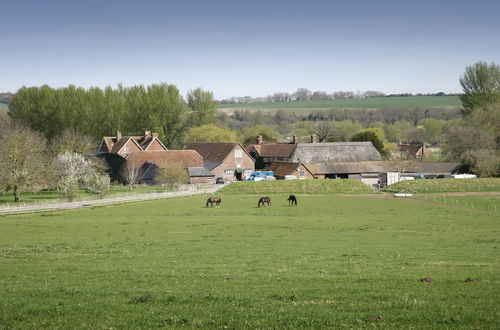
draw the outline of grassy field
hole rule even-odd
[[[311,101],[289,102],[263,103],[233,104],[219,104],[216,109],[223,110],[234,110],[238,109],[247,110],[270,110],[285,109],[302,110],[346,109],[350,108],[363,109],[395,108],[430,107],[441,107],[457,108],[462,106],[458,96],[414,96],[410,97],[386,97],[359,99],[320,100]]]
[[[49,190],[51,191],[47,191],[25,192],[21,193],[21,202],[28,204],[38,204],[62,202],[68,201],[57,191]],[[123,195],[151,193],[165,191],[165,188],[146,186],[136,186],[132,189],[122,186],[111,186],[109,193],[104,197],[117,197]],[[12,191],[9,191],[0,196],[0,206],[14,203],[14,196]],[[83,190],[80,190],[74,200],[81,200],[98,199],[98,196],[90,194]]]
[[[476,194],[472,193],[467,193],[463,195],[459,194],[449,194],[446,193],[442,194],[428,194],[413,196],[417,199],[430,202],[439,203],[455,207],[459,207],[480,210],[498,214],[500,218],[500,193],[494,193],[491,194],[483,193]]]
[[[236,182],[224,188],[221,192],[229,194],[250,194],[257,193],[261,194],[278,193],[294,193],[317,194],[339,194],[374,193],[375,191],[365,184],[357,180],[297,180],[275,181],[243,182]]]
[[[298,194],[299,207],[288,207],[285,200],[288,194],[271,194],[273,207],[256,209],[258,194],[235,194],[229,190],[222,195],[222,208],[204,208],[206,196],[202,196],[48,213],[0,217],[0,329],[63,328],[121,329],[152,328],[276,329],[349,328],[494,329],[500,327],[500,227],[496,213],[424,201],[386,198],[381,194],[366,195]],[[420,282],[421,278],[432,278],[432,283]],[[476,280],[464,282],[469,276]]]
[[[0,103],[0,111],[7,111],[8,109],[8,104],[2,103]]]
[[[396,192],[403,191],[415,193],[435,193],[458,192],[500,192],[500,178],[479,178],[475,179],[424,179],[404,181],[399,182],[386,187],[382,190],[389,192]]]

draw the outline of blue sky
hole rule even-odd
[[[338,90],[378,90],[388,93],[413,92],[460,92],[458,80],[465,67],[480,60],[500,64],[500,1],[408,1],[348,0],[336,1],[254,0],[104,1],[31,1],[18,0],[1,2],[2,48],[0,55],[0,91],[15,91],[22,86],[36,86],[45,84],[58,88],[70,84],[84,87],[147,84],[163,82],[176,85],[184,93],[198,87],[213,91],[217,99],[233,96],[263,96],[279,91],[292,92],[300,87],[331,92]]]

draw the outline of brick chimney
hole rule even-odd
[[[298,137],[295,135],[293,135],[293,139],[292,142],[293,144],[297,144],[298,142]]]
[[[147,130],[146,130],[144,134],[144,136],[146,139],[152,136],[151,133],[151,131]]]
[[[317,136],[314,132],[312,135],[311,133],[311,143],[315,143],[319,142],[317,140]]]
[[[262,135],[258,135],[256,139],[256,143],[258,144],[262,144],[263,143],[263,139]]]
[[[153,137],[157,137],[158,139],[159,135],[157,132],[155,132],[153,133],[152,134]]]
[[[118,141],[122,138],[122,134],[121,131],[117,131],[116,136],[116,140]]]

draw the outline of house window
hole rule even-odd
[[[244,157],[241,155],[243,155],[242,150],[235,150],[235,158],[240,158]]]
[[[245,170],[244,171],[245,178],[247,176],[250,176],[253,172],[253,170],[247,170],[249,169]]]
[[[227,169],[229,170],[225,170],[225,176],[234,176],[234,170],[233,170]]]
[[[306,174],[305,173],[303,170],[299,170],[299,176],[302,177]]]

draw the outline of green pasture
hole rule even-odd
[[[238,104],[220,104],[216,106],[220,110],[228,109],[235,110],[239,109],[244,110],[278,110],[276,109],[311,110],[340,109],[369,109],[392,108],[427,107],[443,107],[458,108],[462,105],[458,96],[412,96],[410,97],[383,97],[359,99],[318,100],[289,102],[256,103]]]
[[[458,192],[500,192],[500,178],[477,178],[473,179],[422,179],[403,181],[390,185],[384,188],[383,191],[388,192],[398,192],[402,191],[414,193],[435,193]]]
[[[486,211],[492,213],[496,213],[500,218],[500,194],[487,194],[487,193],[476,195],[478,194],[466,194],[464,197],[459,194],[450,194],[444,193],[442,194],[426,194],[413,196],[417,199],[436,203],[440,203],[451,206],[456,207],[467,208],[481,210]]]
[[[294,193],[317,194],[358,194],[375,193],[375,190],[358,180],[350,180],[346,179],[340,180],[324,180],[309,179],[305,180],[289,180],[267,181],[261,181],[255,182],[251,181],[243,182],[235,182],[223,188],[221,192],[229,194],[247,194]]]
[[[47,213],[0,217],[0,329],[78,328],[105,329],[193,328],[230,329],[399,328],[438,329],[498,329],[500,325],[500,226],[497,213],[425,201],[392,198],[379,194],[368,195],[298,194],[298,207],[289,207],[286,202],[287,194],[270,194],[273,206],[260,209],[256,207],[259,194],[221,193],[222,207],[204,208],[207,195]],[[432,282],[421,282],[421,278],[431,278]]]
[[[45,204],[52,203],[67,202],[68,200],[61,195],[61,193],[55,190],[40,190],[42,191],[26,192],[21,192],[21,202],[25,204]],[[111,186],[109,193],[104,197],[116,197],[124,195],[162,192],[166,191],[165,188],[154,186],[135,186],[131,188],[124,186]],[[14,196],[12,191],[9,191],[0,193],[0,206],[10,205],[14,204]],[[80,190],[74,199],[76,201],[82,200],[99,199],[99,196],[88,193],[84,190]]]

